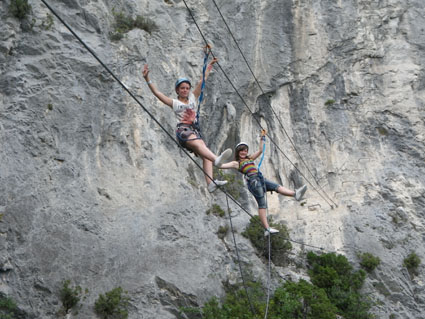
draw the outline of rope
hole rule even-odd
[[[255,316],[256,314],[249,295],[246,283],[244,277],[241,265],[240,257],[239,252],[237,245],[235,236],[234,231],[231,214],[228,198],[227,194],[226,193],[226,198],[227,208],[232,234],[234,244],[237,257],[239,270],[241,275],[243,285],[245,290],[252,314]]]
[[[179,142],[173,138],[173,137],[155,117],[121,81],[118,78],[109,68],[96,54],[73,30],[56,12],[45,0],[41,0],[44,4],[56,17],[86,49],[119,84],[150,117],[179,148]],[[253,219],[253,215],[248,212],[240,203],[223,189],[219,188],[222,192],[226,194],[226,198],[233,237],[236,249],[239,267],[241,274],[244,287],[250,306],[251,311],[255,316],[255,311],[249,296],[242,270],[240,262],[239,252],[237,248],[232,221],[231,222],[231,217],[228,199],[229,198],[241,209],[249,216]],[[198,168],[215,183],[214,179],[206,173],[204,169],[195,161],[185,149],[181,148],[185,155],[187,155]],[[317,249],[324,251],[324,248],[292,240],[282,236],[282,238],[290,242]],[[270,243],[269,244],[269,269],[268,276],[270,277],[271,262]],[[269,299],[269,294],[270,288],[268,285],[268,291],[266,315],[267,318]]]
[[[196,124],[198,127],[199,130],[200,128],[200,122],[199,118],[200,112],[200,107],[203,100],[204,95],[205,81],[205,76],[209,54],[208,47],[207,47],[205,51],[204,58],[202,73],[202,79],[201,90],[198,101],[198,105],[196,117]]]
[[[267,136],[275,147],[276,147],[295,169],[319,195],[333,210],[334,207],[318,190],[310,181],[300,170],[280,148],[270,135],[267,134]],[[216,63],[229,83],[232,87],[250,113],[261,129],[265,129],[262,126],[260,121],[256,118],[254,113],[249,107],[246,102],[237,89],[227,74],[221,66],[219,62]],[[208,43],[190,9],[187,4],[186,0],[183,1],[193,20],[198,30],[206,45],[208,45]],[[210,51],[211,55],[215,58],[212,48]],[[338,205],[334,201],[330,200],[337,208]]]
[[[268,262],[267,281],[267,292],[266,307],[264,319],[267,319],[269,306],[270,299],[270,295],[271,277],[271,234],[269,234],[268,239]],[[266,196],[266,204],[267,202],[267,194]]]
[[[270,296],[271,274],[271,233],[269,232],[267,240],[268,246],[267,244],[268,250],[268,256],[267,277],[267,291],[266,308],[265,312],[264,319],[267,319],[269,306]],[[259,173],[261,174],[260,170],[262,162],[263,162],[265,154],[266,145],[265,140],[265,136],[262,136],[263,145],[262,154],[258,168]],[[266,202],[266,218],[268,221],[268,207],[267,192],[267,188],[265,183],[265,179],[263,177],[263,184],[264,194]]]
[[[309,167],[306,163],[304,159],[301,155],[282,123],[279,117],[270,103],[268,103],[269,106],[279,123],[281,127],[291,144],[297,154],[308,171],[322,191],[328,198],[330,200],[338,207],[338,206],[323,189],[320,185],[318,181],[316,176],[312,173]],[[263,95],[266,94],[259,82],[248,62],[236,39],[233,34],[224,17],[221,12],[221,11],[217,5],[215,0],[212,0],[227,29],[232,38],[235,43],[247,66],[255,81]]]
[[[263,139],[262,137],[263,143],[262,155],[258,166],[258,170],[260,170],[262,163],[264,159],[266,145],[265,144],[265,136]]]
[[[120,85],[150,117],[179,148],[179,143],[173,137],[165,128],[152,114],[138,99],[118,78],[102,61],[85,43],[70,27],[55,11],[45,0],[39,0],[43,2],[46,6],[58,19],[71,33],[105,69]],[[222,188],[218,189],[225,194],[243,211],[252,218],[255,217],[250,213],[234,198],[227,192]],[[194,158],[190,156],[189,152],[184,149],[181,149],[185,155],[189,157],[192,162],[208,177],[215,183],[213,178],[207,174]],[[293,243],[320,250],[325,251],[324,248],[308,244],[290,239],[291,238],[281,237],[284,239]]]

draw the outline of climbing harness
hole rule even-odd
[[[193,154],[193,150],[187,147],[186,142],[194,140],[201,139],[201,134],[197,128],[192,124],[179,123],[177,126],[176,131],[176,136],[179,142],[179,145],[187,150]],[[188,138],[192,135],[196,136],[192,138]]]

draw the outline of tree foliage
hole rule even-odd
[[[121,287],[117,287],[108,292],[103,295],[101,293],[95,303],[95,311],[97,315],[104,319],[112,318],[117,319],[127,319],[128,315],[129,298],[126,293]]]
[[[366,272],[362,270],[355,271],[344,256],[332,253],[319,255],[309,252],[307,256],[311,281],[301,280],[297,282],[287,281],[277,288],[271,297],[268,310],[268,319],[334,319],[343,317],[345,319],[370,319],[374,317],[369,312],[371,303],[360,291],[366,276]],[[248,285],[249,299],[243,285],[227,286],[225,297],[221,301],[214,296],[200,309],[196,309],[201,318],[212,319],[252,319],[263,318],[267,304],[265,289],[260,283],[251,281]],[[251,311],[250,299],[254,310]]]
[[[25,19],[26,17],[30,12],[32,7],[31,6],[28,2],[28,0],[11,0],[9,7],[9,9],[13,16],[21,20]]]
[[[289,238],[289,234],[288,230],[286,226],[281,224],[274,224],[272,219],[270,219],[269,224],[272,227],[279,230],[278,234],[272,236],[271,241],[271,258],[274,264],[280,266],[284,266],[287,262],[287,253],[291,251],[292,247],[291,243],[285,238]],[[264,236],[264,229],[262,225],[258,216],[255,216],[250,219],[250,223],[246,228],[242,235],[250,240],[254,247],[256,247],[260,254],[267,258],[268,256],[268,238]]]

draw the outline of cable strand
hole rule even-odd
[[[43,2],[46,6],[58,19],[76,38],[95,58],[121,86],[149,116],[164,132],[184,153],[202,172],[214,182],[214,180],[211,175],[210,177],[207,173],[189,153],[189,152],[182,148],[181,149],[178,142],[165,128],[155,117],[139,100],[118,78],[94,52],[85,43],[72,29],[56,12],[45,0],[39,0]],[[218,189],[225,194],[244,212],[250,217],[253,218],[254,216],[250,213],[231,195],[226,191],[220,187]],[[286,237],[281,237],[288,241],[308,247],[325,251],[325,249],[321,247],[307,244],[302,242],[296,241]]]
[[[276,147],[282,154],[290,163],[296,170],[308,183],[319,195],[331,208],[335,207],[332,205],[339,206],[335,202],[330,199],[332,201],[333,205],[327,200],[309,180],[281,149],[269,134],[266,135]],[[261,124],[261,123],[256,117],[254,113],[248,105],[223,68],[219,62],[216,63],[223,74],[236,93],[250,113],[261,129],[264,129]],[[208,45],[208,41],[207,41],[194,16],[191,10],[187,4],[186,0],[183,1],[193,20],[200,34],[206,45]],[[212,49],[210,47],[210,52],[213,57],[216,58]]]
[[[278,121],[281,127],[291,144],[297,154],[308,171],[322,191],[328,198],[330,200],[337,206],[337,205],[323,189],[320,185],[318,181],[316,176],[312,173],[309,167],[295,145],[295,144],[289,135],[287,131],[283,125],[280,118],[275,111],[271,104],[272,103],[268,103],[270,108]],[[212,0],[216,8],[226,27],[229,33],[236,45],[242,57],[260,90],[264,96],[266,94],[253,71],[245,56],[238,43],[226,21],[219,8],[215,0]]]

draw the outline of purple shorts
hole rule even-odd
[[[181,146],[191,151],[193,151],[187,147],[186,142],[192,140],[201,139],[201,135],[199,131],[192,125],[179,123],[177,126],[176,132],[176,136]],[[194,138],[188,138],[192,135],[196,135],[195,136]]]

